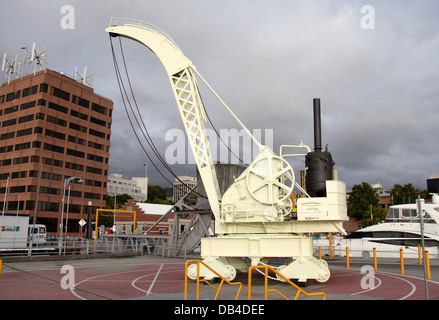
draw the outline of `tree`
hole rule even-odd
[[[369,183],[364,182],[360,185],[354,185],[352,189],[352,193],[350,194],[348,208],[348,214],[349,216],[363,221],[363,226],[366,226],[374,224],[384,220],[386,213],[384,209],[379,206],[379,201],[378,196],[376,192]]]
[[[133,199],[130,195],[126,194],[116,195],[116,209],[120,209],[128,200]],[[106,208],[109,209],[114,209],[114,201],[115,197],[111,197],[107,195],[106,200]]]
[[[164,189],[157,185],[153,185],[155,186],[149,186],[148,189],[148,193],[147,202],[153,203],[155,200],[157,204],[158,202],[158,200],[166,200],[166,192]]]
[[[419,187],[415,187],[410,183],[403,186],[399,184],[395,184],[393,188],[392,189],[391,194],[393,198],[393,204],[403,204],[414,203],[418,197],[419,194],[423,199],[431,198],[429,197],[428,191],[424,190],[422,191]]]

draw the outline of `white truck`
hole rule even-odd
[[[42,244],[46,243],[46,229],[45,225],[38,224],[34,225],[29,223],[29,215],[23,214],[2,213],[0,216],[0,249],[15,249],[26,248],[29,242],[32,238],[33,244]]]

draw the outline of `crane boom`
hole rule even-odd
[[[209,143],[204,125],[206,119],[203,102],[200,97],[196,78],[194,74],[195,68],[190,60],[182,53],[180,49],[169,36],[158,28],[144,22],[136,20],[118,19],[112,19],[111,26],[105,30],[111,34],[132,39],[142,44],[147,47],[158,56],[164,66],[169,77],[174,94],[179,110],[199,172],[205,187],[211,209],[216,217],[219,213],[219,204],[221,197],[214,167],[210,151]]]

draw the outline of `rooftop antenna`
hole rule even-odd
[[[8,59],[7,54],[5,52],[1,61],[1,71],[5,71],[5,79],[7,78],[9,84],[11,79],[11,75],[15,74],[17,78],[26,75],[26,66],[34,63],[34,68],[33,72],[35,76],[37,71],[41,71],[42,69],[47,67],[46,59],[47,57],[47,47],[45,47],[43,51],[39,53],[36,48],[36,44],[35,41],[32,45],[30,52],[28,44],[20,49],[25,50],[23,62],[18,62],[18,55],[15,56],[15,60]]]
[[[5,71],[5,78],[9,79],[8,80],[8,84],[10,83],[11,75],[14,74],[18,74],[19,67],[17,63],[18,56],[16,55],[14,60],[8,60],[7,55],[5,52],[3,58],[2,63],[2,67],[1,71]]]
[[[43,67],[44,66],[45,66],[47,51],[47,46],[45,46],[44,51],[38,54],[37,49],[36,51],[36,46],[35,41],[32,46],[31,55],[29,64],[31,64],[35,62],[34,69],[34,76],[36,73],[38,67],[38,71],[41,71]]]
[[[77,69],[79,69],[76,66],[74,76],[74,80],[75,80],[85,85],[87,85],[91,87],[93,87],[93,84],[94,74],[87,76],[87,67],[84,67],[83,74],[78,73]]]

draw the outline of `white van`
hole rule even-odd
[[[46,238],[47,234],[46,230],[46,226],[41,224],[37,224],[33,225],[33,224],[28,226],[28,241],[32,241],[32,245],[39,244],[45,244],[46,242]]]

